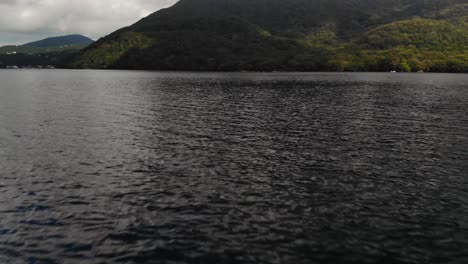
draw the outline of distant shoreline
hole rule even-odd
[[[151,72],[174,73],[231,73],[240,74],[244,73],[247,74],[251,73],[272,74],[312,74],[316,73],[321,74],[334,74],[341,73],[345,74],[360,73],[391,74],[416,74],[420,75],[427,74],[468,74],[468,72],[397,72],[375,71],[201,71],[179,70],[161,70],[139,69],[85,69],[63,68],[55,68],[51,69],[39,68],[24,68],[14,69],[0,68],[1,71],[66,71],[117,71],[140,72]]]

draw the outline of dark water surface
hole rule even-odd
[[[0,263],[325,263],[468,263],[468,75],[418,74],[211,74],[106,71],[0,71]]]

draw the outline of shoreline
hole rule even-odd
[[[251,73],[274,74],[290,74],[299,73],[303,74],[320,73],[374,73],[405,74],[464,74],[468,74],[468,72],[409,72],[398,72],[376,71],[218,71],[178,70],[162,70],[140,69],[93,69],[91,68],[87,69],[65,68],[55,68],[51,69],[43,68],[20,68],[14,69],[4,68],[0,68],[0,70],[7,71],[31,71],[29,70],[44,71],[66,70],[75,71],[119,71],[142,72],[157,72],[180,73]]]

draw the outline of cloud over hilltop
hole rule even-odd
[[[117,29],[135,22],[153,12],[159,9],[173,5],[178,0],[82,0],[78,1],[62,0],[2,0],[0,3],[0,45],[9,44],[19,44],[44,37],[63,35],[74,33],[82,34],[95,39],[108,34]]]

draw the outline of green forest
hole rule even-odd
[[[468,72],[468,23],[464,20],[455,21],[435,20],[420,18],[395,22],[378,27],[369,31],[357,40],[344,43],[338,41],[332,31],[325,29],[306,39],[306,43],[315,48],[322,48],[328,52],[328,60],[330,64],[330,70],[351,71],[391,71],[416,72],[420,71],[435,72]]]
[[[80,51],[68,56],[59,57],[58,65],[71,68],[169,70],[212,71],[388,71],[411,72],[445,72],[468,73],[468,5],[465,0],[290,0],[181,0],[172,7],[158,11],[130,26],[121,29],[91,44]]]
[[[5,68],[9,66],[24,67],[50,66],[59,67],[65,67],[71,56],[87,46],[94,41],[93,40],[81,35],[65,35],[67,36],[52,37],[33,42],[28,43],[21,45],[9,45],[0,47],[0,68]]]
[[[273,0],[181,0],[173,7],[159,11],[131,26],[122,29],[96,42],[76,55],[67,66],[74,68],[100,68],[211,71],[347,71],[468,72],[468,4],[454,0],[377,0],[370,2],[366,0],[293,0],[289,1]]]

